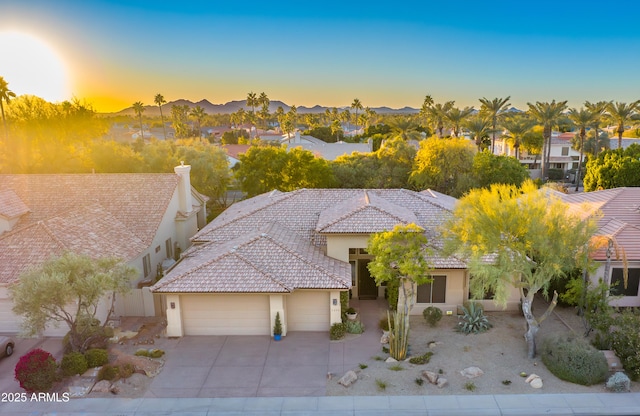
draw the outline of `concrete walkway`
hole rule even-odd
[[[75,399],[65,403],[44,402],[0,403],[0,414],[17,416],[60,415],[82,415],[86,416],[109,415],[128,416],[187,415],[195,416],[254,415],[324,415],[328,416],[359,415],[426,415],[430,416],[503,415],[640,415],[640,393],[621,394],[606,394],[510,395],[416,396],[303,397],[207,398],[177,399]]]

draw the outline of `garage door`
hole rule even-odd
[[[20,321],[18,317],[12,313],[12,301],[9,299],[0,299],[0,333],[16,333],[21,330],[20,325]]]
[[[287,322],[289,331],[329,331],[330,313],[329,292],[296,291],[287,297]]]
[[[181,295],[181,302],[183,326],[185,335],[270,335],[269,300],[268,295]]]

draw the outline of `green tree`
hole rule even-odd
[[[585,192],[603,189],[610,189],[618,187],[635,187],[640,186],[640,145],[633,144],[625,149],[606,150],[602,152],[595,158],[590,159],[586,165],[586,172],[584,178],[584,188]]]
[[[421,133],[418,130],[418,124],[413,121],[409,118],[401,116],[389,120],[386,124],[391,128],[390,138],[399,138],[405,141],[414,140],[418,141],[422,139]]]
[[[504,136],[507,141],[515,150],[515,158],[519,160],[520,152],[520,147],[525,140],[526,136],[530,133],[536,122],[524,115],[514,115],[509,117],[505,117],[502,123],[503,127],[508,131]]]
[[[606,105],[606,109],[607,119],[614,124],[617,125],[618,141],[618,148],[622,148],[622,136],[626,128],[625,125],[633,119],[636,119],[638,109],[640,108],[640,100],[629,104],[620,102],[611,102]]]
[[[255,107],[259,105],[260,105],[260,103],[257,95],[253,92],[249,92],[247,96],[246,103],[247,107],[251,107],[251,111],[249,114],[249,120],[253,121],[252,122],[252,128],[256,126],[253,123],[255,120]],[[253,138],[253,133],[251,133],[249,138]],[[253,132],[253,128],[252,129]]]
[[[508,156],[491,154],[488,150],[476,153],[473,159],[472,175],[475,187],[488,188],[494,184],[507,184],[519,186],[529,177],[528,170],[516,159]]]
[[[159,107],[161,119],[163,130],[163,137],[165,140],[167,139],[166,128],[163,114],[162,109],[162,105],[166,103],[166,101],[163,95],[159,93],[155,95],[154,102]]]
[[[190,136],[190,132],[187,124],[189,111],[190,109],[188,105],[172,105],[171,109],[172,121],[173,126],[175,133],[175,138],[185,138]]]
[[[17,281],[9,286],[9,292],[14,304],[13,312],[24,317],[23,325],[27,334],[34,335],[44,330],[48,323],[56,324],[65,323],[69,328],[69,339],[72,350],[82,352],[95,340],[87,333],[93,326],[85,324],[97,319],[99,303],[107,298],[110,302],[110,307],[102,326],[104,327],[114,312],[114,307],[116,294],[124,294],[129,290],[132,280],[139,274],[136,270],[118,259],[112,258],[93,259],[87,256],[66,252],[61,257],[47,259],[42,265],[30,269],[23,273]]]
[[[192,117],[196,120],[197,124],[197,126],[195,130],[197,131],[197,137],[200,138],[202,137],[201,126],[202,120],[205,118],[206,114],[204,108],[203,108],[199,105],[193,108],[192,108],[189,114]]]
[[[600,138],[599,130],[603,117],[605,113],[608,102],[604,101],[601,101],[593,103],[586,101],[585,106],[594,116],[593,128],[595,132],[594,133],[594,138]],[[608,149],[610,146],[600,148],[596,142],[599,140],[595,139],[593,145],[593,155],[596,157],[600,150],[606,148]]]
[[[540,325],[551,313],[557,302],[557,291],[547,309],[538,319],[534,316],[531,308],[535,294],[541,291],[546,294],[550,283],[555,279],[562,277],[574,269],[582,266],[587,255],[590,240],[598,227],[594,218],[584,219],[568,214],[568,207],[561,201],[541,191],[529,180],[520,187],[513,185],[494,185],[489,189],[475,189],[459,200],[453,214],[453,218],[444,225],[445,253],[457,255],[466,260],[470,274],[470,290],[474,298],[482,298],[485,293],[492,291],[496,302],[505,306],[512,288],[519,289],[523,312],[527,325],[525,336],[529,359],[536,355],[536,336]]]
[[[430,122],[431,125],[438,135],[438,137],[442,138],[446,119],[446,115],[453,106],[455,101],[448,101],[443,104],[437,103],[426,107],[426,116]]]
[[[535,104],[527,103],[529,107],[528,113],[540,124],[543,126],[543,134],[544,140],[543,145],[542,172],[542,176],[545,181],[548,176],[550,148],[550,144],[552,129],[559,124],[564,117],[562,112],[567,108],[566,101],[562,101],[557,103],[554,99],[551,103],[545,102],[536,102]]]
[[[142,119],[142,115],[145,110],[144,104],[142,102],[138,101],[133,104],[133,108],[134,112],[139,119],[140,131],[140,136],[143,140],[144,139],[143,128]]]
[[[378,286],[385,284],[398,284],[399,288],[397,310],[397,315],[402,322],[406,331],[404,335],[405,343],[409,332],[409,314],[416,301],[417,285],[433,282],[430,273],[431,268],[426,259],[429,250],[426,245],[427,239],[422,228],[415,224],[399,225],[394,226],[393,230],[372,234],[368,240],[367,251],[374,257],[367,266]],[[407,358],[401,354],[396,359],[400,360]],[[397,320],[394,325],[401,325]]]
[[[489,100],[486,98],[479,99],[481,106],[480,113],[490,119],[492,124],[492,130],[491,153],[495,153],[495,142],[499,119],[503,116],[509,105],[510,95],[505,98],[494,98],[493,100]]]
[[[429,188],[455,197],[461,197],[472,185],[471,171],[474,157],[476,151],[474,146],[469,140],[462,138],[453,138],[444,140],[432,137],[420,142],[420,147],[416,155],[409,181],[416,187],[421,190]]]
[[[88,147],[88,158],[87,167],[97,173],[127,173],[140,172],[143,165],[143,160],[141,155],[134,150],[131,146],[111,140],[96,140]]]
[[[361,102],[358,98],[355,98],[352,103],[350,108],[354,110],[355,112],[354,121],[356,126],[356,130],[358,130],[358,123],[359,121],[358,116],[358,112],[359,110],[363,110],[363,106]]]
[[[488,118],[482,117],[480,115],[471,117],[464,122],[463,126],[469,133],[472,139],[475,143],[479,152],[485,147],[484,142],[487,137],[493,132],[491,122]]]
[[[445,114],[445,118],[446,122],[451,129],[454,137],[458,137],[460,132],[460,128],[471,115],[473,112],[473,108],[467,107],[461,110],[456,107],[451,107]]]
[[[0,112],[1,112],[4,129],[5,141],[9,140],[8,139],[8,130],[3,102],[9,104],[10,100],[17,96],[13,91],[9,90],[8,83],[1,75],[0,78]]]
[[[567,114],[569,119],[579,131],[578,133],[580,137],[580,145],[579,147],[580,153],[577,173],[576,176],[576,186],[575,190],[578,191],[581,178],[581,172],[584,148],[584,142],[586,135],[586,129],[591,126],[592,126],[595,121],[596,115],[589,110],[582,108],[579,110],[572,107]]]
[[[263,124],[265,131],[267,128],[270,115],[269,109],[270,101],[266,93],[262,92],[258,98],[258,103],[261,107],[259,114],[260,118],[263,120]]]

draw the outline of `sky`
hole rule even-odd
[[[630,1],[445,1],[370,2],[325,0],[321,2],[294,1],[145,1],[0,0],[0,74],[16,94],[34,94],[53,102],[76,98],[90,102],[98,112],[116,112],[138,101],[151,105],[158,92],[168,101],[184,98],[195,102],[204,99],[216,104],[245,99],[248,92],[264,92],[272,99],[299,106],[349,106],[355,97],[366,107],[420,107],[427,93],[437,102],[455,100],[457,106],[479,106],[479,98],[511,97],[511,105],[526,109],[526,102],[568,100],[571,107],[579,107],[586,101],[612,100],[627,102],[640,99],[640,31],[637,24],[640,2]]]

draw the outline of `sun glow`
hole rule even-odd
[[[67,71],[62,60],[54,50],[44,42],[36,37],[25,33],[13,31],[0,31],[0,74],[9,85],[9,89],[18,95],[28,94],[37,96],[51,102],[58,102],[71,98]]]

